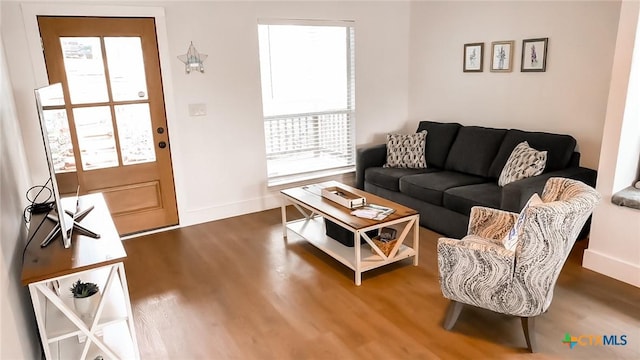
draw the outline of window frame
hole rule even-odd
[[[281,25],[290,26],[340,27],[348,31],[345,44],[346,58],[346,82],[347,86],[346,97],[346,107],[342,109],[325,109],[321,111],[309,113],[298,113],[283,115],[265,115],[265,110],[262,87],[263,83],[261,52],[262,43],[258,49],[260,69],[262,115],[265,140],[265,159],[267,163],[267,185],[271,187],[301,181],[354,172],[356,151],[355,136],[356,109],[355,102],[355,22],[348,20],[310,20],[288,19],[269,19],[258,19],[258,30],[263,26]],[[341,145],[347,148],[343,154],[346,159],[344,165],[330,166],[324,168],[283,174],[269,174],[269,134],[266,123],[275,119],[313,117],[330,116],[335,114],[344,114],[348,123],[345,130],[339,133],[347,138]]]

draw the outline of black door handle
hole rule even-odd
[[[166,142],[162,141],[161,140],[158,144],[158,146],[162,149],[164,149],[166,146],[167,145]]]
[[[157,131],[158,134],[163,134],[164,132],[164,128],[162,127],[158,127],[156,131]]]

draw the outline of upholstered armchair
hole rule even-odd
[[[580,231],[600,199],[599,194],[592,188],[579,181],[562,178],[550,178],[546,183],[541,197],[543,204],[529,206],[523,210],[522,222],[517,233],[518,241],[514,251],[504,248],[503,241],[518,219],[518,214],[482,207],[472,207],[467,236],[460,240],[440,237],[437,247],[440,285],[443,295],[451,301],[443,325],[448,331],[453,327],[464,305],[471,305],[501,313],[520,317],[528,348],[531,352],[535,352],[534,318],[547,310],[552,302],[554,286],[565,261]]]

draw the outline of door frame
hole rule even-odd
[[[27,41],[35,81],[34,88],[49,85],[44,56],[41,45],[39,28],[36,16],[85,16],[108,17],[149,17],[155,19],[157,42],[160,61],[167,125],[169,129],[169,139],[173,153],[179,153],[181,146],[179,138],[170,134],[176,134],[178,125],[175,105],[173,100],[175,94],[172,81],[172,64],[173,58],[169,51],[169,44],[164,7],[155,7],[74,5],[54,3],[23,3],[21,6]],[[178,214],[178,218],[182,219],[186,209],[181,200],[185,183],[181,174],[185,173],[179,161],[176,160],[177,156],[173,156],[171,160],[173,168],[174,183]],[[181,222],[176,226],[161,229],[160,231],[182,226]]]

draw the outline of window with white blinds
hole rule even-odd
[[[354,171],[355,162],[354,125],[355,121],[354,76],[354,29],[351,22],[299,22],[261,21],[258,26],[263,108],[268,176],[268,183],[272,185],[332,174]]]

